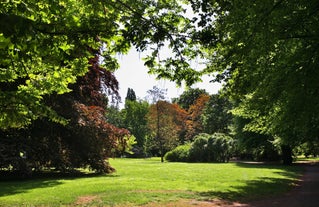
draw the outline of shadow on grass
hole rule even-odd
[[[255,168],[262,169],[283,170],[280,172],[275,172],[288,178],[289,180],[298,178],[298,176],[302,176],[301,175],[304,170],[304,167],[307,165],[300,163],[295,163],[292,165],[284,165],[279,163],[273,162],[275,163],[269,162],[270,163],[257,162],[247,163],[243,162],[240,162],[236,163],[236,165],[242,168]]]
[[[72,180],[84,178],[97,177],[116,177],[119,175],[109,174],[87,173],[75,172],[71,173],[51,172],[41,172],[33,173],[31,177],[21,177],[15,174],[4,171],[0,172],[0,196],[7,196],[26,192],[33,189],[40,188],[48,188],[56,186],[63,184],[65,180]]]
[[[226,192],[211,191],[205,192],[201,192],[200,191],[199,196],[206,200],[210,200],[212,198],[216,198],[216,197],[224,200],[235,201],[250,201],[258,198],[262,198],[266,196],[269,196],[278,195],[278,193],[283,193],[288,190],[289,190],[289,185],[286,184],[292,181],[289,179],[282,179],[264,178],[260,178],[260,180],[256,180],[248,181],[245,186],[239,186],[233,187],[233,189]]]
[[[304,169],[301,165],[288,166],[284,166],[279,164],[251,163],[237,163],[235,164],[243,168],[273,169],[282,170],[279,172],[275,172],[284,176],[284,178],[280,178],[260,177],[254,180],[248,180],[244,185],[240,186],[234,186],[226,192],[213,191],[201,192],[197,194],[205,200],[209,200],[212,198],[217,198],[225,200],[245,202],[263,198],[271,196],[275,196],[286,193],[293,188],[296,184]]]

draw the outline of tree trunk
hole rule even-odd
[[[157,101],[156,105],[157,115],[157,139],[160,146],[160,150],[161,162],[164,162],[163,147],[164,143],[162,142],[162,138],[160,132],[160,117],[161,119],[160,114],[159,105]]]
[[[282,154],[282,160],[284,165],[291,165],[293,160],[292,157],[292,150],[290,146],[288,145],[283,145],[281,146]]]

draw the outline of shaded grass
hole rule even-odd
[[[164,202],[175,201],[181,199],[187,199],[210,200],[216,198],[225,199],[233,201],[245,201],[285,192],[289,190],[302,171],[302,167],[294,166],[270,165],[262,165],[238,163],[213,164],[191,163],[160,163],[159,159],[110,159],[112,166],[116,168],[117,172],[111,175],[93,176],[88,175],[84,176],[71,177],[67,176],[42,178],[20,181],[0,181],[0,206],[68,206],[75,205],[79,198],[85,196],[93,196],[97,199],[92,200],[89,204],[95,206],[109,206],[122,205],[133,206],[140,205],[152,202]]]

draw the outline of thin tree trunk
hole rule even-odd
[[[160,146],[160,150],[161,162],[164,162],[163,149],[163,144],[161,139],[162,139],[161,135],[160,134],[160,114],[159,105],[157,101],[156,105],[157,113],[157,139]]]

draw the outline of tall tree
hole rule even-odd
[[[210,49],[211,67],[206,72],[220,72],[217,78],[225,81],[229,94],[239,103],[238,107],[234,110],[234,114],[250,120],[246,125],[245,129],[259,133],[273,135],[282,145],[282,151],[284,155],[284,163],[291,164],[291,148],[307,140],[318,140],[319,128],[318,122],[319,112],[319,84],[318,80],[319,76],[318,66],[319,62],[318,42],[319,30],[317,26],[319,22],[318,7],[318,1],[314,0],[289,1],[283,0],[277,1],[273,0],[253,2],[249,1],[231,0],[233,1],[215,1],[213,5],[211,1],[192,2],[194,11],[201,13],[201,30],[198,35],[210,34],[210,38],[207,38],[207,43],[202,46]]]
[[[133,149],[133,156],[137,156],[140,157],[145,155],[145,146],[146,138],[148,133],[147,118],[147,114],[149,110],[149,104],[145,101],[136,101],[126,100],[124,109],[121,111],[123,118],[123,127],[129,130],[131,134],[135,136],[137,142]]]
[[[150,127],[149,126],[150,129],[153,133],[155,137],[156,143],[158,145],[161,158],[161,162],[164,162],[164,156],[165,152],[164,146],[165,142],[164,137],[161,132],[163,130],[164,132],[164,127],[161,127],[161,124],[165,115],[165,111],[167,110],[164,103],[167,103],[164,101],[167,91],[167,89],[161,89],[156,86],[153,86],[153,88],[147,91],[149,99],[150,99],[153,104],[153,107],[151,107],[150,112],[148,123]]]
[[[189,117],[187,121],[187,130],[186,139],[189,140],[193,140],[194,136],[195,136],[198,134],[203,132],[203,127],[201,117],[208,101],[209,101],[210,97],[209,95],[203,94],[201,95],[200,95],[198,99],[192,104],[188,110]]]
[[[232,122],[232,115],[230,110],[232,109],[230,101],[225,97],[223,97],[219,94],[215,94],[211,95],[209,100],[206,104],[201,115],[201,120],[203,128],[204,133],[212,134],[217,132],[222,133],[229,133],[230,131],[230,126]]]
[[[186,110],[188,110],[190,106],[194,104],[199,97],[203,94],[209,94],[204,90],[206,89],[193,88],[189,88],[189,89],[183,92],[174,102],[175,102],[182,108]]]
[[[21,127],[30,124],[32,120],[43,117],[48,117],[53,120],[61,123],[67,121],[60,118],[50,107],[45,104],[44,97],[54,93],[62,94],[70,91],[69,85],[76,82],[76,77],[84,75],[87,71],[88,61],[92,56],[87,48],[102,49],[103,64],[107,69],[112,70],[116,69],[118,65],[114,57],[117,52],[126,53],[132,44],[141,52],[150,47],[153,51],[147,59],[145,64],[149,66],[155,66],[153,72],[162,67],[156,67],[154,63],[159,52],[165,42],[169,43],[170,47],[179,58],[177,62],[169,58],[161,64],[171,68],[177,64],[190,68],[187,64],[183,62],[182,54],[186,49],[183,45],[186,41],[183,34],[190,28],[188,19],[183,16],[184,10],[176,0],[167,1],[131,0],[107,1],[53,1],[45,0],[40,2],[35,0],[25,1],[8,0],[0,2],[0,52],[1,56],[0,65],[1,69],[0,74],[0,128]],[[189,81],[194,81],[196,76],[188,76]],[[186,74],[184,70],[179,73]]]
[[[130,88],[128,88],[127,94],[125,100],[134,101],[136,101],[136,95],[134,90]]]
[[[107,95],[113,94],[117,95],[118,84],[113,74],[100,66],[98,59],[98,51],[92,50],[96,53],[94,58],[90,59],[90,64],[89,71],[84,77],[78,78],[76,83],[71,86],[72,92],[61,95],[56,94],[46,97],[45,102],[50,107],[55,110],[58,115],[69,120],[67,125],[63,125],[55,123],[45,118],[34,120],[31,125],[22,129],[12,129],[3,131],[0,141],[1,145],[7,143],[11,145],[5,145],[12,150],[0,157],[1,162],[7,160],[5,163],[11,165],[14,170],[22,171],[22,173],[28,172],[32,169],[55,168],[59,170],[68,171],[81,167],[88,167],[98,172],[110,172],[114,170],[108,163],[107,158],[112,156],[112,152],[119,145],[124,149],[126,143],[121,142],[125,137],[129,137],[129,132],[125,129],[118,128],[113,125],[108,123],[105,117],[105,111],[107,104]],[[8,162],[7,155],[13,155]],[[7,138],[15,140],[12,142],[8,142]],[[20,157],[20,153],[24,153],[24,158]],[[110,90],[108,94],[105,93],[105,89]]]
[[[163,160],[164,156],[167,151],[171,150],[177,146],[179,142],[179,132],[180,128],[175,121],[177,119],[175,110],[174,105],[165,101],[159,101],[154,104],[150,106],[150,109],[148,115],[148,126],[150,130],[150,134],[151,136],[149,142],[154,146],[150,147],[159,152],[161,158],[161,162],[165,161]]]
[[[256,132],[248,131],[244,129],[245,125],[250,121],[238,116],[235,116],[233,122],[233,128],[234,138],[236,141],[238,151],[237,154],[239,156],[243,159],[251,159],[259,161],[281,161],[280,152],[280,146],[275,142],[275,138],[270,135],[261,134]]]
[[[105,13],[105,7],[100,3],[95,4],[82,1],[77,2],[71,1],[64,2],[50,1],[31,1],[23,2],[22,1],[1,1],[0,12],[0,21],[1,63],[1,88],[0,97],[2,106],[1,111],[0,125],[2,128],[15,127],[20,127],[29,123],[36,118],[48,116],[51,119],[58,122],[62,122],[62,119],[44,103],[43,98],[50,94],[62,94],[66,92],[70,92],[68,85],[75,82],[77,76],[82,76],[87,72],[88,64],[88,59],[92,57],[92,53],[88,52],[88,48],[97,48],[100,40],[97,36],[113,39],[116,35],[113,30],[117,27],[112,23],[118,18],[118,14],[111,12]],[[110,58],[112,47],[110,46],[107,51],[105,62],[108,66],[114,65],[114,59]],[[99,14],[104,16],[98,19]]]
[[[187,123],[188,115],[187,111],[182,108],[177,104],[171,104],[170,109],[171,107],[171,111],[173,118],[173,122],[177,130],[179,139],[179,143],[182,144],[183,144],[190,140],[188,140],[186,139],[187,129]]]
[[[148,96],[147,97],[150,102],[154,104],[155,103],[161,100],[165,100],[166,99],[167,89],[162,89],[156,86],[153,86],[153,88],[147,91]]]

